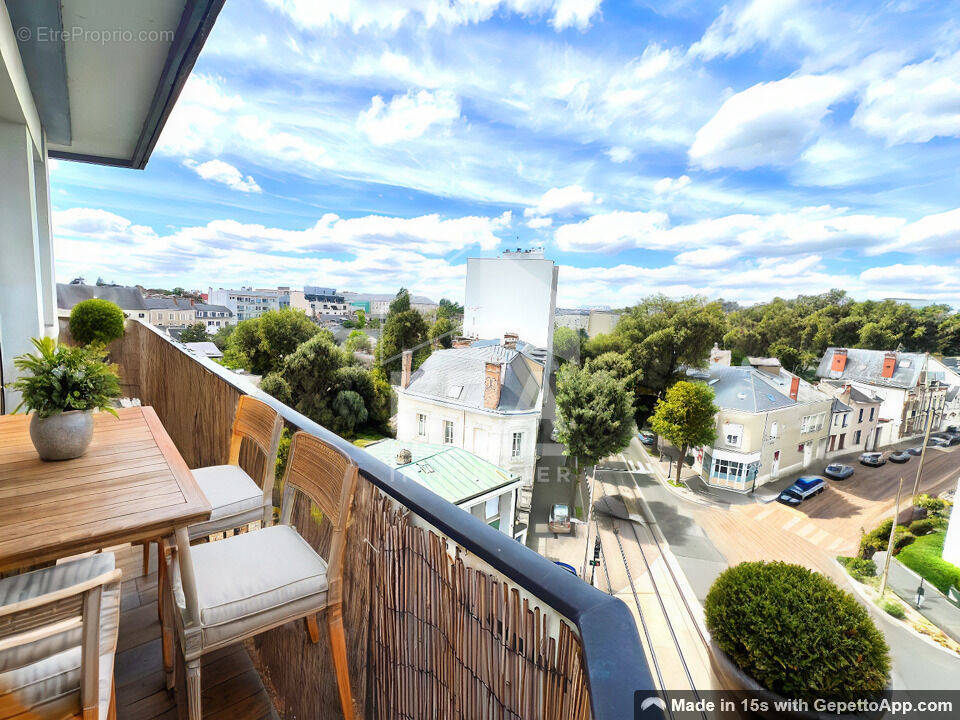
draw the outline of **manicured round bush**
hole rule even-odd
[[[75,341],[83,345],[88,345],[95,342],[106,344],[124,335],[124,315],[120,307],[113,303],[102,299],[89,299],[76,304],[70,313],[69,324],[70,332]]]
[[[889,650],[884,638],[861,605],[824,576],[800,566],[779,562],[744,562],[723,572],[711,587],[704,604],[706,624],[715,642],[741,670],[767,689],[790,698],[809,698],[829,695],[840,699],[881,692],[887,684],[890,667]]]
[[[877,575],[877,568],[875,563],[872,559],[854,558],[847,563],[847,568],[851,575],[858,578],[865,577],[872,577]]]
[[[919,519],[912,522],[909,527],[909,532],[916,536],[920,536],[928,534],[933,531],[935,526],[933,521],[930,519]]]

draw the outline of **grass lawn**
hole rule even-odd
[[[361,430],[352,441],[353,444],[359,447],[363,448],[370,444],[391,436],[372,430]]]
[[[896,557],[903,564],[919,574],[945,594],[951,585],[960,587],[960,568],[943,560],[942,555],[945,536],[945,529],[920,537],[913,543],[902,549]]]

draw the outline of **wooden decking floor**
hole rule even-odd
[[[165,688],[161,649],[160,625],[157,614],[157,578],[152,558],[150,575],[141,575],[141,549],[137,547],[117,553],[118,564],[123,570],[121,614],[115,672],[117,720],[175,720],[186,717],[186,705],[178,710],[177,702],[186,703],[184,692],[168,692]],[[279,720],[260,678],[243,646],[237,645],[211,654],[203,659],[202,675],[203,716],[205,720]]]

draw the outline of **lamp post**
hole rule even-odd
[[[920,584],[918,587],[915,598],[915,603],[918,610],[921,608],[922,603],[924,599],[924,590],[923,585],[924,579],[921,575]]]
[[[887,552],[885,557],[881,580],[880,591],[880,597],[882,598],[885,592],[889,568],[893,547],[899,511],[900,500],[903,482],[902,476],[899,481],[893,518],[893,522],[888,540]]]

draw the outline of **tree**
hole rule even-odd
[[[226,350],[228,346],[228,342],[236,327],[235,325],[226,325],[217,329],[211,338],[211,340],[222,352]]]
[[[448,316],[438,315],[437,319],[430,328],[428,332],[428,337],[433,343],[435,347],[446,349],[452,348],[453,340],[453,324]]]
[[[557,440],[565,446],[563,454],[576,457],[581,468],[596,464],[599,460],[622,450],[628,445],[633,435],[633,397],[625,383],[606,371],[594,372],[571,363],[566,363],[558,370],[556,378]]]
[[[580,357],[580,338],[578,333],[574,329],[564,326],[555,327],[553,338],[553,354],[561,363],[570,362],[574,362],[579,363]]]
[[[191,325],[183,329],[180,335],[180,342],[186,343],[191,342],[200,342],[209,340],[205,325],[199,322]]]
[[[333,409],[345,430],[345,435],[352,436],[356,427],[366,422],[368,413],[362,397],[357,392],[349,390],[340,390],[333,400]]]
[[[357,309],[356,312],[356,322],[355,320],[356,327],[361,329],[365,327],[367,323],[365,310],[361,309]]]
[[[358,352],[369,353],[372,347],[372,344],[368,335],[361,330],[354,329],[350,333],[345,342],[344,347],[349,353]]]
[[[719,409],[713,404],[714,396],[712,389],[701,383],[681,381],[673,385],[666,393],[665,397],[658,401],[650,421],[650,425],[653,431],[667,439],[680,450],[680,457],[677,464],[677,482],[680,481],[682,467],[688,448],[711,444],[716,439],[715,416]]]
[[[950,356],[960,355],[960,314],[955,314],[942,321],[938,329],[938,336],[937,349],[940,353]]]
[[[124,314],[120,307],[113,303],[106,300],[93,298],[77,303],[71,311],[69,319],[69,330],[74,340],[82,345],[94,343],[106,344],[124,335],[125,319]]]
[[[177,296],[183,296],[186,292],[186,290],[182,287],[177,286],[179,287],[174,287],[171,292],[172,295]]]
[[[462,316],[464,311],[463,306],[459,303],[450,300],[446,298],[442,298],[439,302],[437,313],[438,318],[441,317],[445,317],[451,319]]]
[[[263,375],[279,369],[284,359],[295,351],[299,345],[317,334],[320,330],[302,311],[289,308],[269,311],[259,317],[241,321],[231,335],[228,346],[242,359],[244,367],[254,373]]]
[[[377,364],[384,369],[386,373],[400,372],[402,351],[409,349],[414,350],[413,365],[417,368],[429,355],[431,350],[428,340],[428,327],[422,315],[417,311],[410,308],[410,300],[408,292],[402,289],[391,303],[389,312],[383,326],[381,336],[376,349]]]

